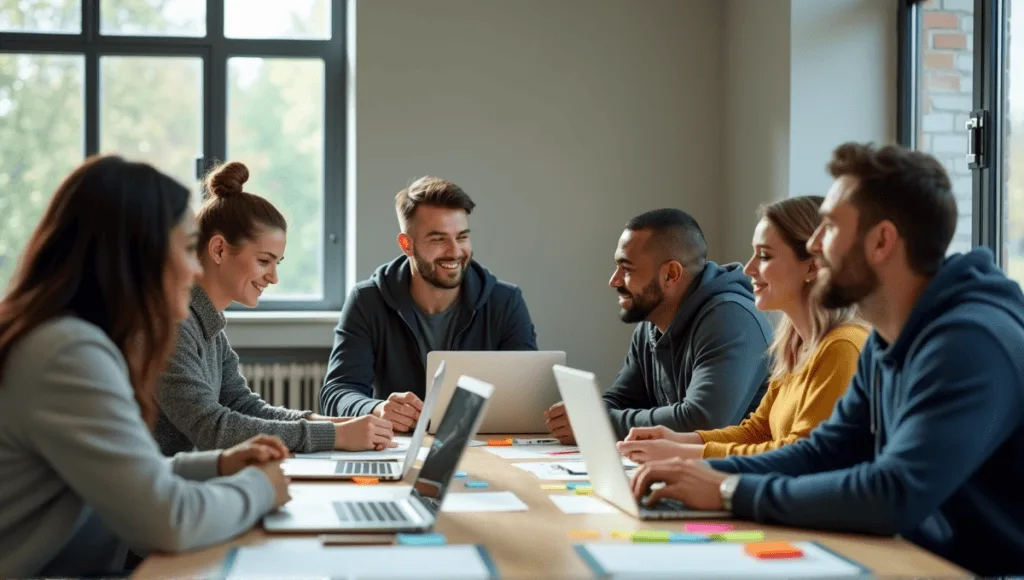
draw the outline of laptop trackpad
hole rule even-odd
[[[289,458],[282,462],[282,469],[285,475],[296,474],[307,476],[329,476],[335,474],[339,463],[333,460],[319,459]]]

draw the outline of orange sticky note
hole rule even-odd
[[[352,480],[355,484],[362,485],[371,485],[379,483],[379,477],[353,477]]]
[[[596,530],[573,530],[569,532],[570,537],[577,540],[600,539],[601,537],[601,532]]]
[[[488,446],[513,446],[513,438],[508,438],[506,439],[492,439],[488,441]]]
[[[745,550],[750,555],[760,559],[775,559],[798,558],[803,556],[803,551],[786,541],[774,541],[768,542],[749,543],[745,545]]]

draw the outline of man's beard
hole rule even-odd
[[[877,289],[879,282],[877,274],[868,266],[863,246],[863,239],[859,239],[852,248],[843,258],[838,269],[827,262],[822,255],[820,259],[824,264],[825,268],[819,280],[817,291],[822,306],[828,309],[835,309],[848,307],[858,303]]]
[[[450,272],[438,264],[451,261],[446,259],[441,259],[430,262],[423,258],[413,250],[413,257],[417,270],[423,279],[429,284],[440,289],[454,289],[460,287],[465,275],[465,272],[472,257],[472,253],[458,260],[459,266],[455,271],[457,274],[454,278],[450,276]]]
[[[664,294],[658,283],[656,277],[649,285],[643,288],[639,294],[635,294],[629,293],[624,287],[616,288],[619,294],[631,298],[631,307],[627,309],[626,307],[621,308],[619,316],[624,323],[638,323],[646,319],[664,300]]]

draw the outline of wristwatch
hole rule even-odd
[[[724,510],[732,512],[732,500],[741,476],[738,474],[733,474],[724,479],[721,483],[719,489]]]

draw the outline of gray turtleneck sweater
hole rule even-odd
[[[333,423],[308,421],[304,418],[312,412],[287,409],[270,405],[248,387],[246,380],[240,373],[238,356],[229,345],[225,332],[226,320],[211,302],[207,294],[198,285],[193,288],[189,318],[181,324],[176,348],[158,388],[157,398],[161,411],[155,434],[162,451],[168,455],[196,448],[204,450],[230,447],[259,434],[277,435],[292,451],[307,452],[331,450],[335,443],[335,428]]]

